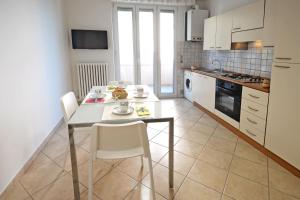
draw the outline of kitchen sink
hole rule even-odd
[[[222,74],[224,73],[220,70],[216,69],[210,69],[206,70],[203,70],[204,72],[218,74]]]

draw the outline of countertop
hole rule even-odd
[[[184,70],[188,70],[197,73],[205,75],[219,79],[235,83],[254,89],[264,92],[268,93],[270,92],[270,88],[264,88],[261,83],[247,83],[237,80],[229,78],[222,76],[218,73],[212,72],[203,71],[203,70],[207,70],[209,69],[202,68],[195,70],[191,70],[191,68],[189,67],[185,67],[181,69]]]

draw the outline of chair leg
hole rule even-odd
[[[143,155],[140,156],[141,160],[141,165],[143,168],[144,164],[143,159]]]
[[[149,170],[151,185],[152,196],[153,198],[151,199],[155,200],[156,199],[155,196],[155,192],[154,179],[153,175],[152,160],[149,152],[148,160],[149,166]]]
[[[89,160],[89,173],[88,177],[89,175],[88,180],[88,200],[92,200],[93,198],[93,160],[92,155]]]

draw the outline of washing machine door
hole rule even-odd
[[[185,86],[187,90],[187,91],[191,91],[192,89],[192,83],[191,78],[186,78],[185,82]]]

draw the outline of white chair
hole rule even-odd
[[[77,102],[75,94],[73,92],[69,92],[63,96],[60,100],[61,104],[61,106],[64,116],[64,120],[66,124],[67,124],[69,120],[74,113],[78,107],[78,102]],[[68,148],[67,146],[64,155],[64,162],[63,166],[65,166],[66,162],[66,160],[68,152]]]
[[[143,156],[148,158],[149,169],[151,184],[153,199],[155,200],[155,194],[153,174],[151,157],[147,133],[146,124],[141,121],[129,123],[121,124],[103,124],[99,123],[94,125],[92,129],[92,137],[90,147],[89,173],[88,198],[90,200],[92,200],[93,188],[93,162],[96,158],[103,159],[120,159],[141,156],[142,165],[143,167]]]
[[[64,115],[64,119],[66,123],[68,122],[70,118],[76,110],[78,107],[78,103],[76,99],[75,94],[73,92],[69,92],[62,97],[61,98],[61,105]]]
[[[78,107],[78,103],[75,95],[74,92],[69,92],[66,94],[60,99],[61,103],[62,111],[63,109],[64,119],[65,123],[67,124],[69,120],[74,113]],[[77,133],[78,131],[86,133],[83,138],[79,139],[79,135],[78,134],[74,134],[74,138],[76,142],[77,146],[81,146],[86,140],[89,136],[90,132],[90,129],[86,128],[76,128],[73,133]],[[65,152],[64,167],[66,163],[66,159],[68,152],[68,148],[70,147],[67,147]],[[81,132],[80,134],[82,134]]]

